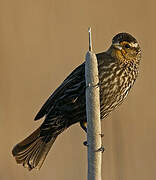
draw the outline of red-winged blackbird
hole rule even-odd
[[[46,156],[55,140],[56,140],[57,136],[70,126],[75,123],[79,122],[82,128],[87,132],[86,113],[85,90],[85,63],[83,63],[74,70],[63,82],[55,91],[49,98],[39,111],[35,118],[37,120],[45,116],[45,119],[41,126],[28,137],[14,147],[12,153],[18,163],[22,164],[30,170],[34,168],[40,169],[46,157]],[[103,119],[116,107],[120,104],[127,95],[129,91],[134,83],[137,77],[138,73],[138,68],[141,57],[141,51],[139,45],[134,37],[127,33],[119,33],[113,38],[112,43],[109,49],[105,52],[100,53],[96,55],[98,62],[99,77],[100,95],[100,103],[101,119]]]

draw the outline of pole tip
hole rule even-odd
[[[89,33],[91,33],[91,27],[89,27],[88,30]]]
[[[91,32],[91,27],[88,28],[89,38],[89,51],[92,51],[92,45]]]

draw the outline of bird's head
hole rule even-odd
[[[139,63],[141,55],[141,50],[139,45],[136,39],[131,35],[127,33],[120,33],[113,37],[112,42],[111,48],[113,51],[112,50],[113,55],[117,57],[117,59],[121,61],[122,63],[126,63],[126,64],[130,62]]]

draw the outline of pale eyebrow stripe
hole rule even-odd
[[[137,48],[138,47],[138,43],[130,43],[131,46]]]

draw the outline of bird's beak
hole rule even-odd
[[[122,50],[122,46],[118,43],[114,43],[113,46],[115,49]]]

